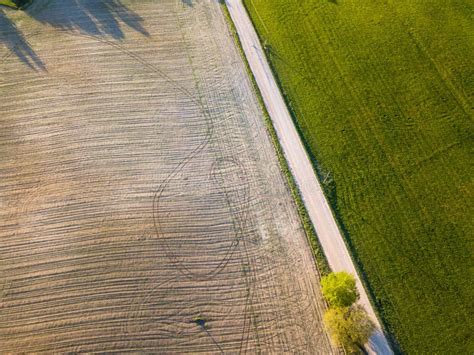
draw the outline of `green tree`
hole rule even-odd
[[[356,302],[359,297],[354,276],[346,272],[334,272],[322,278],[321,281],[322,294],[331,307],[349,307]]]
[[[15,8],[22,8],[31,2],[31,0],[0,0],[0,5],[3,5]]]
[[[375,329],[375,325],[370,319],[364,308],[359,305],[354,305],[350,307],[339,307],[331,308],[324,314],[324,324],[333,342],[336,346],[341,347],[348,353],[355,353],[359,352],[366,353],[364,345],[369,339]]]

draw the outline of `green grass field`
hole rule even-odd
[[[474,86],[473,57],[474,49],[473,2],[466,0],[272,0],[244,0],[296,119],[302,135],[311,152],[329,198],[346,233],[347,240],[370,289],[382,319],[390,333],[394,335],[402,352],[417,354],[473,354],[473,254],[472,154],[473,150],[472,98]]]

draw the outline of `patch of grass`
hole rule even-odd
[[[401,351],[409,353],[472,353],[474,349],[471,335],[473,328],[472,278],[473,262],[472,144],[473,46],[472,5],[466,0],[424,1],[400,0],[369,1],[287,0],[243,0],[266,48],[268,57],[321,179],[326,193],[342,227],[348,244],[385,326],[396,338]]]
[[[321,247],[315,231],[308,214],[293,176],[290,170],[280,144],[275,130],[266,108],[258,86],[252,73],[233,22],[226,6],[222,3],[223,11],[232,33],[234,39],[244,61],[245,65],[264,115],[266,127],[276,151],[280,166],[282,171],[286,177],[288,186],[295,201],[302,225],[313,254],[318,272],[323,276],[330,273],[330,269],[326,258]]]

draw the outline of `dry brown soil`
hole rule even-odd
[[[137,351],[171,353],[197,352],[220,353],[333,353],[321,322],[322,305],[316,269],[294,206],[264,124],[263,115],[222,12],[222,5],[214,1],[169,0],[147,1],[38,0],[26,13],[0,10],[0,235],[0,349],[4,352],[110,352]]]

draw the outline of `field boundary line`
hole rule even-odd
[[[378,329],[371,338],[368,351],[379,354],[388,354],[392,352],[375,312],[364,288],[329,205],[303,144],[294,124],[283,97],[266,57],[255,29],[241,0],[226,0],[225,2],[249,65],[270,118],[290,170],[293,176],[316,232],[321,246],[331,269],[335,271],[345,270],[353,274],[357,280],[357,286],[361,297],[360,301],[376,324]]]

